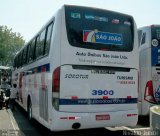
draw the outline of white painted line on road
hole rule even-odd
[[[111,131],[115,131],[124,130],[123,126],[119,127],[104,127],[107,129]]]
[[[107,127],[105,128],[111,131],[127,130],[130,131],[143,130],[150,130],[150,127],[144,127],[140,128],[135,126],[135,128],[131,128],[123,126],[121,127]]]
[[[139,128],[135,128],[123,127],[125,130],[133,131],[134,130],[150,130],[150,127]]]
[[[17,129],[19,131],[20,130],[17,123],[16,122],[16,121],[13,116],[12,112],[9,110],[11,109],[7,110],[8,112],[9,117],[12,125],[15,132],[15,135],[18,136],[17,133]]]

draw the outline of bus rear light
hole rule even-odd
[[[144,99],[145,100],[151,103],[155,104],[156,102],[156,101],[153,94],[153,84],[151,80],[149,81],[148,81],[145,88]]]
[[[104,48],[99,49],[102,51],[108,51],[110,49]]]
[[[131,99],[133,97],[131,96],[127,96],[127,99]]]
[[[62,119],[67,120],[65,119],[70,120],[75,120],[80,119],[80,117],[76,117],[72,116],[70,117],[60,117],[60,119]]]
[[[54,109],[58,111],[59,109],[59,98],[53,98],[52,101],[53,107],[56,108]]]
[[[71,96],[72,101],[73,100],[77,100],[79,98],[76,96]]]
[[[127,117],[137,116],[137,114],[127,114]]]
[[[52,98],[53,96],[52,100],[53,108],[54,106],[55,110],[59,110],[59,98],[60,84],[60,67],[58,67],[54,70],[52,78],[52,93],[53,91]]]
[[[67,119],[71,120],[75,120],[77,118],[75,117],[70,117]]]
[[[64,120],[68,119],[68,117],[60,117],[60,119]]]
[[[60,86],[60,67],[59,67],[55,69],[53,73],[52,87],[52,91],[55,92],[59,92]]]
[[[108,96],[103,96],[103,99],[108,99]]]

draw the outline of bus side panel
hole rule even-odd
[[[150,104],[145,99],[144,101],[145,89],[146,85],[149,80],[152,80],[151,75],[151,43],[150,39],[151,35],[150,33],[151,31],[149,27],[144,27],[143,29],[142,27],[142,32],[140,44],[139,55],[140,71],[140,75],[139,80],[140,84],[139,97],[139,114],[142,115],[147,115],[149,114],[149,110]],[[144,33],[146,37],[145,36],[145,41],[144,43],[142,42],[143,36]]]
[[[63,40],[62,33],[63,33],[62,30],[62,19],[63,21],[62,14],[62,9],[60,9],[57,13],[55,17],[54,27],[53,28],[51,41],[49,57],[50,68],[50,72],[48,76],[48,79],[50,83],[49,93],[48,98],[48,107],[49,119],[48,121],[50,124],[49,128],[51,129],[55,124],[55,118],[58,116],[55,114],[58,114],[55,110],[53,106],[52,99],[54,97],[55,97],[52,91],[54,90],[52,90],[53,82],[53,74],[56,69],[56,68],[60,67],[61,63],[60,58],[61,60],[61,54],[60,55],[61,47],[61,41]],[[64,58],[65,56],[65,54],[62,55]]]
[[[141,107],[141,111],[143,116],[144,115],[148,114],[149,110],[149,103],[143,99],[145,98],[144,97],[145,89],[147,81],[151,80],[151,61],[150,54],[151,56],[150,48],[148,48],[146,49],[141,51],[140,54],[140,91],[141,95],[138,97],[142,97],[140,99]]]

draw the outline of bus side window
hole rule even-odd
[[[43,55],[44,49],[45,37],[46,29],[41,32],[40,36],[37,37],[36,44],[36,59],[42,57]]]
[[[28,44],[26,48],[26,53],[25,64],[28,64],[28,57],[29,53],[28,51],[29,49],[29,45],[31,44]]]
[[[140,47],[141,43],[140,45],[142,34],[142,30],[138,30],[138,43]]]
[[[30,55],[30,62],[31,62],[36,59],[36,46],[35,48],[36,44],[35,46],[36,42],[36,39],[34,39],[31,44]]]
[[[22,66],[22,53],[21,51],[18,55],[18,68]]]
[[[22,65],[25,65],[26,64],[27,54],[27,48],[26,46],[23,50],[23,58],[22,56],[23,60],[22,61]]]
[[[39,57],[42,57],[44,53],[44,49],[45,39],[46,29],[45,29],[41,32],[40,36],[39,47]]]
[[[35,55],[34,51],[35,45],[35,40],[34,40],[29,44],[28,49],[28,51],[27,62],[30,63],[34,60],[34,53]]]
[[[30,61],[29,58],[30,58],[31,46],[31,42],[28,46],[28,50],[27,55],[28,53],[27,58],[27,63],[31,62]]]
[[[143,33],[141,43],[142,46],[145,42],[146,40],[146,33]]]
[[[23,48],[22,53],[21,57],[22,55],[21,62],[21,66],[23,66],[24,60],[25,53],[24,55],[24,49]]]
[[[45,44],[44,55],[47,55],[49,53],[50,45],[51,37],[53,25],[53,22],[51,22],[48,26],[46,32],[47,30],[46,35],[46,40]]]
[[[39,47],[40,49],[39,44],[40,39],[39,34],[36,38],[36,40],[35,47],[36,45],[35,50],[35,55],[36,53],[35,58],[35,59],[39,58],[40,54],[39,53]]]

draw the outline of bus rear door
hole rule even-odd
[[[92,66],[67,65],[66,65],[62,66],[61,65],[60,78],[60,98],[59,109],[60,111],[71,112],[97,112],[114,111],[129,110],[136,109],[137,97],[137,93],[135,93],[135,89],[137,89],[137,71],[133,69],[121,68],[106,67]]]
[[[153,90],[153,103],[160,103],[160,26],[154,25],[152,26],[151,27],[151,64],[152,74]]]

